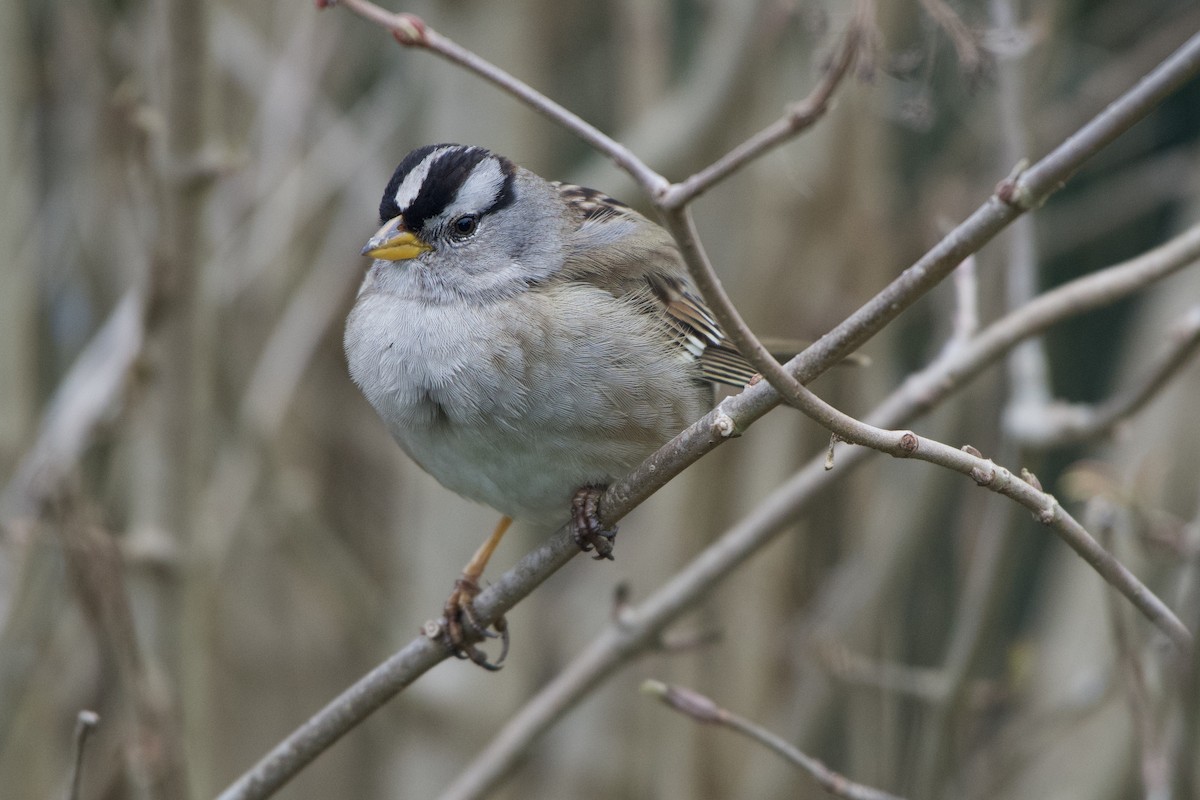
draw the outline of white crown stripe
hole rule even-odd
[[[397,208],[403,211],[415,200],[432,166],[443,154],[453,148],[443,147],[431,152],[406,176],[397,189],[394,198]]]
[[[455,210],[474,211],[488,208],[495,202],[505,183],[505,175],[498,160],[492,156],[477,164],[460,186],[452,206]]]

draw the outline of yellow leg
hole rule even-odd
[[[476,583],[482,575],[490,558],[506,532],[513,522],[512,518],[506,515],[501,518],[491,535],[479,547],[463,570],[463,578]]]
[[[478,548],[464,569],[444,607],[446,641],[456,656],[469,659],[479,665],[491,670],[498,669],[506,656],[509,642],[506,622],[502,616],[492,624],[502,641],[502,653],[495,663],[489,661],[484,653],[472,644],[472,640],[497,637],[476,619],[472,604],[480,589],[478,582],[496,548],[513,521],[509,516],[503,516],[490,536]]]

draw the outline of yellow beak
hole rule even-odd
[[[433,248],[404,227],[403,218],[398,216],[385,223],[371,238],[363,248],[362,254],[377,259],[396,261],[410,260]]]

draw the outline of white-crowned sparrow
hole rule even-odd
[[[406,453],[448,489],[497,509],[506,517],[465,570],[445,608],[448,638],[455,653],[492,667],[463,633],[463,623],[476,630],[470,604],[487,559],[511,517],[558,523],[572,510],[577,542],[600,557],[611,557],[612,532],[600,530],[596,506],[600,487],[623,475],[712,406],[714,381],[742,386],[754,373],[728,342],[693,285],[671,238],[663,229],[629,207],[593,190],[546,180],[483,148],[441,143],[414,150],[398,165],[381,199],[381,227],[362,251],[373,259],[348,320],[344,339],[350,374]]]

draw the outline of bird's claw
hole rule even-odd
[[[577,491],[572,500],[571,530],[574,540],[583,552],[595,551],[594,560],[613,560],[614,540],[617,532],[617,528],[608,529],[604,528],[599,517],[599,501],[605,487],[593,486],[584,486]]]
[[[437,638],[448,647],[456,658],[468,660],[485,669],[495,671],[501,668],[508,652],[510,640],[506,620],[502,615],[489,626],[479,619],[474,607],[474,600],[481,590],[477,583],[464,575],[455,581],[455,587],[445,603],[443,610],[443,625],[438,626]],[[494,662],[476,645],[484,639],[501,639],[501,653]]]

